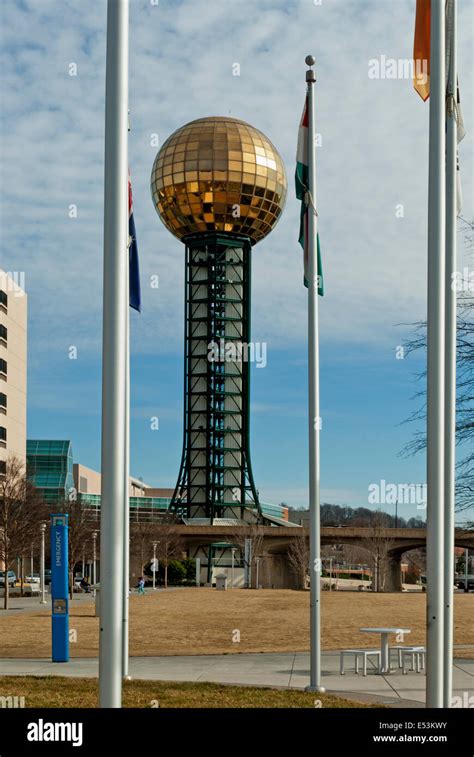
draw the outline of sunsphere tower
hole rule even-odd
[[[278,152],[265,135],[247,123],[230,117],[209,117],[196,120],[180,128],[169,137],[158,152],[152,169],[151,188],[154,205],[164,225],[185,244],[185,399],[183,451],[178,479],[170,507],[188,518],[207,518],[212,525],[215,518],[254,519],[262,514],[252,472],[249,446],[250,312],[252,246],[267,235],[276,224],[284,206],[287,187],[284,165]]]

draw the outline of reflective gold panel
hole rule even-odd
[[[189,234],[207,231],[222,231],[246,235],[255,243],[265,237],[275,225],[284,207],[287,189],[285,169],[279,153],[265,135],[247,123],[228,117],[209,117],[196,120],[182,127],[169,137],[156,156],[151,174],[151,189],[154,205],[164,225],[179,239]]]

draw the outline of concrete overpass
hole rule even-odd
[[[426,546],[426,529],[351,527],[347,527],[321,527],[321,546],[351,544],[368,550],[372,553],[378,550],[385,565],[385,591],[401,591],[401,558],[405,552]],[[272,558],[268,570],[261,572],[264,585],[277,587],[284,584],[288,586],[292,584],[287,558],[288,549],[297,534],[303,531],[309,539],[308,529],[294,526],[259,526],[258,533],[263,537],[263,555]],[[214,543],[232,543],[236,541],[236,534],[239,529],[234,526],[182,525],[178,529],[190,554],[198,547],[204,547]],[[455,529],[455,547],[474,549],[474,531]]]

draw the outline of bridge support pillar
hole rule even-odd
[[[402,591],[401,560],[401,554],[390,554],[385,558],[384,571],[384,585],[383,592],[393,592]]]
[[[259,574],[259,583],[263,588],[286,589],[294,589],[299,588],[293,572],[292,571],[286,554],[276,554],[266,553],[261,560]]]

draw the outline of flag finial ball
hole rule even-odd
[[[309,66],[313,66],[315,63],[315,57],[311,55],[307,55],[305,59],[305,63]]]

